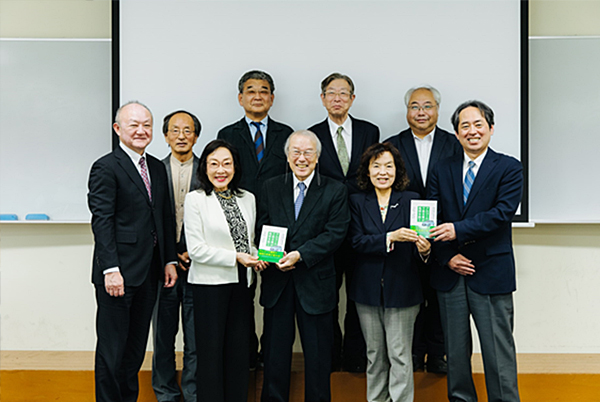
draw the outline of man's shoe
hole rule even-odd
[[[417,355],[413,354],[412,357],[413,368],[413,372],[423,372],[425,368],[424,357],[419,358]]]
[[[446,360],[444,356],[428,356],[426,367],[427,368],[427,372],[431,373],[442,374],[447,374],[448,370],[447,364]]]

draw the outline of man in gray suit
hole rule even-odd
[[[192,295],[187,284],[188,270],[190,263],[183,231],[183,205],[186,194],[200,186],[197,175],[199,159],[193,152],[193,147],[196,143],[201,131],[201,125],[197,117],[187,111],[179,110],[168,114],[163,121],[163,135],[172,152],[162,161],[165,166],[169,183],[173,217],[175,223],[178,259],[177,271],[179,279],[173,288],[160,288],[153,318],[154,340],[154,350],[152,368],[152,385],[158,402],[171,402],[180,401],[182,397],[184,402],[196,402],[196,352],[195,345]],[[174,345],[179,326],[180,307],[181,312],[184,341],[184,363],[181,380],[181,390],[177,384]]]

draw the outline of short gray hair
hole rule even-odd
[[[284,151],[287,158],[289,154],[289,148],[292,136],[301,136],[309,138],[315,143],[317,156],[318,158],[321,154],[322,146],[320,141],[316,134],[309,130],[298,130],[289,135],[286,141],[284,147]]]
[[[153,121],[154,121],[152,113],[150,109],[144,104],[139,101],[135,100],[130,100],[119,107],[115,115],[115,120],[114,122],[120,126],[120,115],[123,108],[127,106],[132,104],[136,104],[141,106],[145,108],[150,113],[152,120]]]
[[[405,95],[404,99],[406,107],[408,107],[410,98],[414,92],[421,89],[428,90],[431,92],[438,107],[441,103],[441,95],[439,91],[435,88],[429,85],[422,85],[420,86],[414,87],[408,90]]]

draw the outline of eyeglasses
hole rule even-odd
[[[295,149],[291,151],[291,154],[293,158],[299,158],[302,154],[307,159],[312,159],[316,154],[317,153],[313,150],[300,151],[296,149]]]
[[[341,100],[345,101],[349,100],[352,94],[352,93],[345,91],[336,92],[334,91],[328,91],[324,93],[325,97],[330,100],[334,99],[338,96],[339,96]]]
[[[177,128],[173,129],[168,131],[177,136],[182,132],[186,137],[191,135],[195,132],[194,131],[189,129],[185,129],[181,130]]]
[[[421,106],[417,105],[412,105],[408,107],[408,109],[414,112],[416,112],[422,110],[426,112],[430,111],[437,106],[435,105],[428,104],[426,105]]]

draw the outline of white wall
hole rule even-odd
[[[89,224],[0,224],[0,307],[1,323],[0,346],[2,350],[93,350],[95,346],[94,322],[95,308],[93,289],[90,280],[92,237]],[[539,225],[534,228],[520,228],[513,230],[518,270],[518,289],[515,295],[516,321],[515,332],[518,352],[561,353],[600,353],[600,321],[598,317],[600,273],[600,225]],[[72,0],[68,1],[16,1],[0,0],[0,37],[110,37],[109,1]],[[531,35],[600,35],[600,1],[533,1],[530,6]],[[47,31],[39,22],[42,15],[44,23],[50,21]],[[4,24],[16,18],[21,24]],[[69,23],[84,18],[88,23]]]

